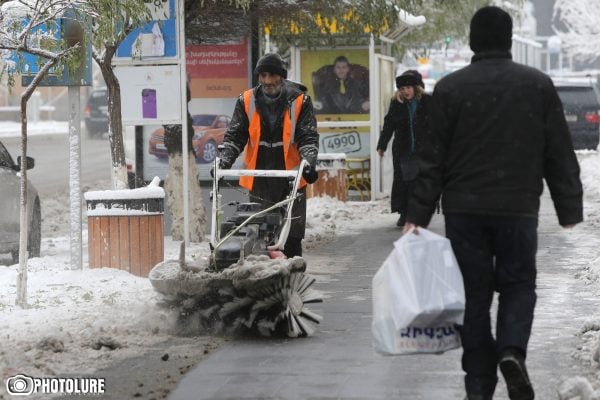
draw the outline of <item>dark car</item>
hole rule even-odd
[[[561,80],[555,79],[555,85],[563,105],[565,115],[571,134],[573,145],[576,150],[588,149],[593,150],[597,149],[600,139],[600,97],[592,82],[586,79],[582,80]]]
[[[104,87],[92,90],[86,104],[84,111],[84,118],[87,132],[89,137],[92,138],[96,136],[100,136],[109,131],[108,126],[109,121],[108,112],[108,93],[107,88]]]
[[[0,141],[0,185],[1,189],[0,194],[0,254],[11,253],[13,263],[17,263],[19,256],[20,226],[20,157],[14,162],[11,156]],[[28,247],[29,257],[39,257],[41,245],[41,210],[40,201],[36,190],[28,180],[27,200],[28,208]],[[34,158],[27,157],[27,170],[34,167]]]

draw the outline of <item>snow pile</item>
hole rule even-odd
[[[596,400],[600,399],[600,392],[594,390],[588,380],[582,377],[575,377],[567,380],[562,383],[559,388],[559,400]]]
[[[14,306],[16,298],[16,266],[0,269],[0,311],[1,319],[10,323],[0,326],[2,349],[0,353],[0,369],[3,378],[25,371],[41,376],[71,373],[75,371],[89,373],[111,362],[113,355],[104,347],[99,344],[99,340],[115,343],[113,348],[120,348],[119,357],[133,356],[149,344],[163,340],[168,333],[169,315],[156,306],[157,297],[147,279],[135,277],[124,271],[109,269],[101,269],[73,271],[68,269],[69,260],[67,251],[56,255],[48,255],[30,262],[28,284],[30,309],[21,309]],[[43,253],[48,254],[46,246]]]
[[[579,376],[573,377],[563,382],[559,388],[559,400],[600,400],[600,390],[594,391],[593,386],[600,387],[600,336],[600,315],[591,315],[580,329],[580,344],[573,353],[573,357],[589,367],[591,383],[587,378]],[[584,190],[584,217],[585,221],[582,226],[586,231],[576,230],[578,236],[573,240],[587,243],[591,246],[600,246],[600,242],[596,236],[588,234],[600,227],[600,175],[600,154],[596,151],[577,151],[581,172],[581,178]],[[584,269],[578,272],[577,277],[600,289],[600,257],[590,260]]]
[[[600,157],[597,151],[582,151],[578,153],[580,161],[581,177],[584,189],[585,203],[584,202],[585,224],[593,228],[600,227],[600,183]],[[590,261],[584,272],[582,272],[580,277],[594,283],[600,284],[600,256],[595,259]],[[586,241],[596,240],[594,238],[585,237]]]
[[[303,244],[305,249],[310,249],[333,240],[337,233],[353,233],[358,227],[362,227],[366,224],[372,225],[378,221],[391,224],[395,221],[395,217],[390,215],[389,207],[389,199],[369,202],[352,202],[354,201],[343,202],[331,197],[317,197],[308,199],[307,208],[307,214],[306,235]]]

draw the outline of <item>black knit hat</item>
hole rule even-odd
[[[263,72],[268,72],[279,75],[284,78],[287,78],[287,70],[286,65],[282,58],[278,54],[272,53],[268,53],[261,57],[258,61],[256,65],[255,72],[257,75]]]
[[[396,77],[396,87],[399,88],[403,86],[420,86],[424,88],[424,84],[422,80],[422,75],[418,71],[414,70],[408,70]]]
[[[488,50],[510,50],[512,45],[512,32],[513,24],[511,16],[499,7],[491,6],[487,6],[478,10],[471,19],[469,40],[470,48],[476,53]]]

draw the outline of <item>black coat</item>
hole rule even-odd
[[[394,157],[394,168],[396,165],[398,156],[406,156],[411,154],[411,135],[409,113],[407,103],[401,103],[394,98],[390,104],[389,109],[384,119],[384,123],[380,137],[377,146],[377,150],[382,150],[386,151],[390,139],[394,136],[392,147],[392,153]],[[415,152],[418,153],[423,146],[424,138],[429,128],[429,110],[431,98],[428,94],[424,94],[419,101],[415,113],[413,124],[413,130],[415,137]]]
[[[458,213],[492,215],[508,215],[537,217],[544,178],[547,182],[561,226],[582,221],[582,187],[579,177],[580,171],[561,103],[550,78],[538,70],[512,62],[509,52],[476,53],[470,65],[443,78],[436,85],[433,95],[431,121],[432,125],[431,144],[424,146],[420,154],[420,171],[408,208],[408,221],[423,226],[429,223],[436,201],[441,194],[444,213]]]
[[[405,214],[407,206],[407,198],[410,194],[410,184],[414,179],[417,169],[417,155],[421,150],[429,129],[429,112],[431,97],[424,93],[416,107],[413,123],[413,129],[411,135],[409,112],[407,103],[401,103],[394,98],[391,102],[388,111],[384,119],[384,125],[376,149],[386,151],[390,140],[394,137],[392,144],[393,168],[393,180],[391,198],[391,211]],[[412,143],[413,139],[412,134],[414,134],[414,150]]]

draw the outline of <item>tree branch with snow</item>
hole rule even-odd
[[[557,0],[554,6],[553,21],[553,28],[561,40],[563,49],[565,50],[577,60],[587,62],[595,61],[600,55],[600,23],[600,8],[597,3],[586,0]]]

